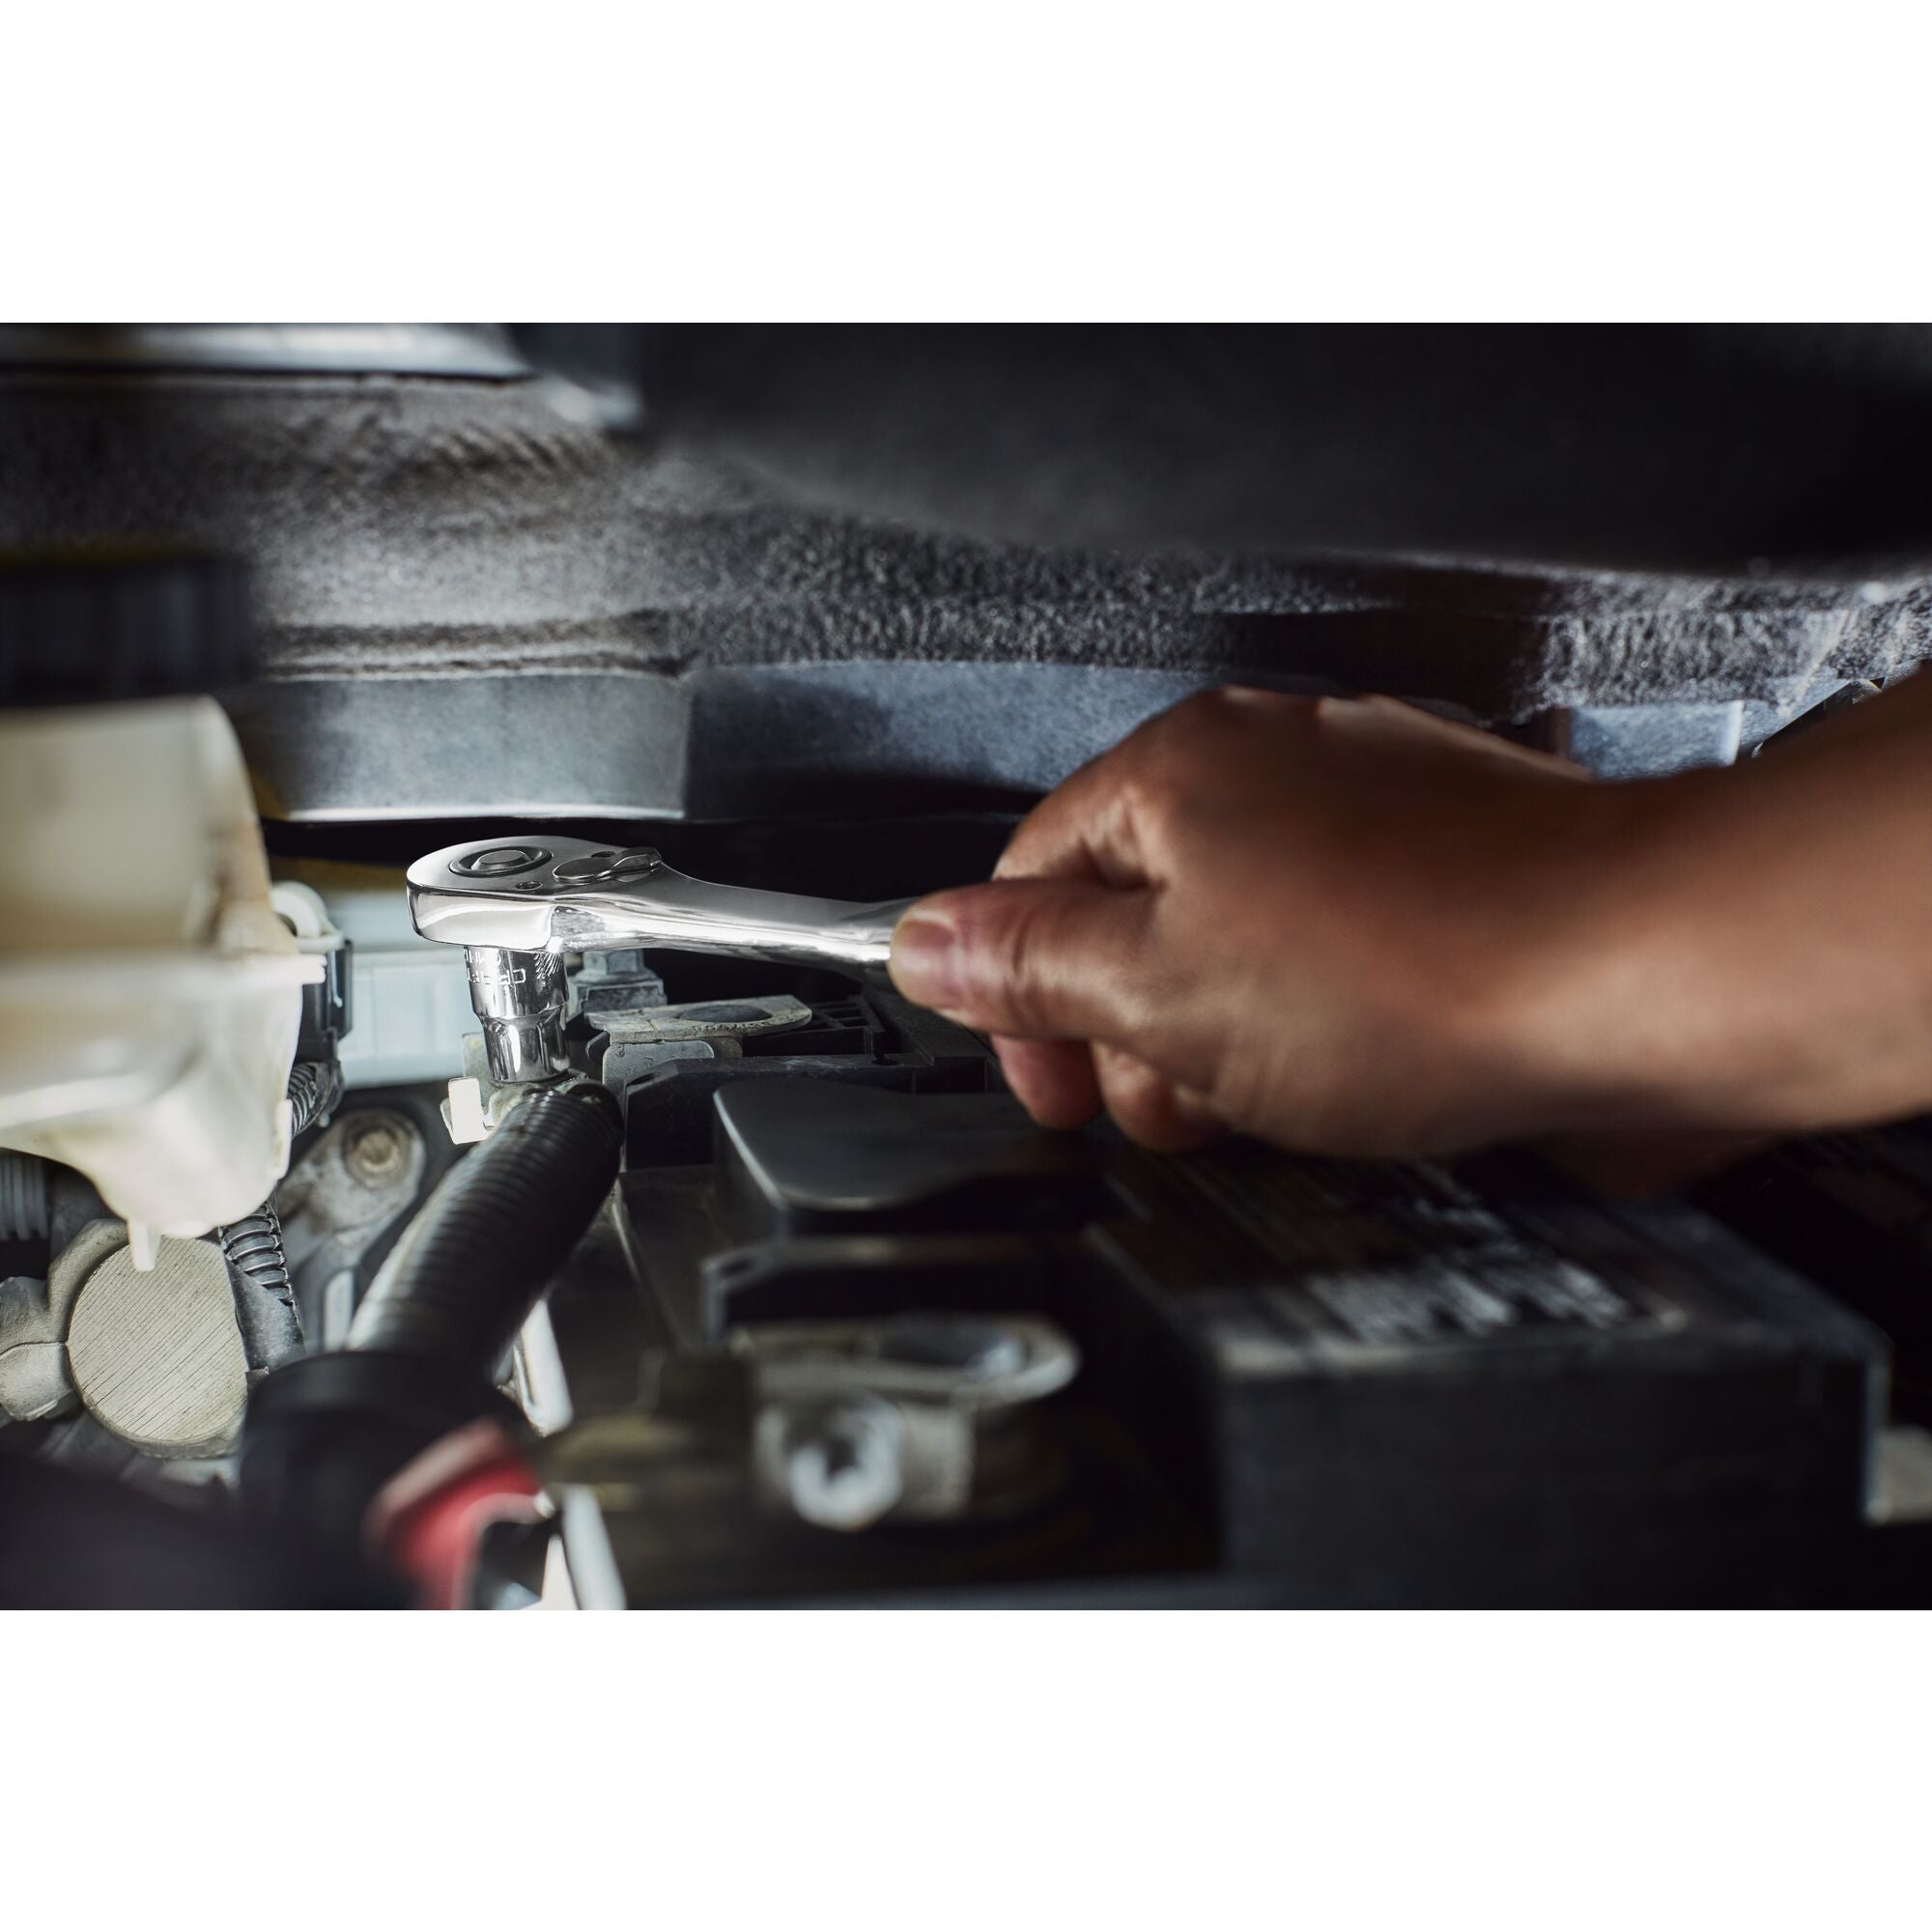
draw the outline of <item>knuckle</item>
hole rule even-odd
[[[1236,749],[1251,746],[1288,724],[1312,714],[1317,700],[1248,687],[1225,686],[1200,692],[1147,723],[1127,743],[1134,751],[1132,770],[1165,775],[1171,783],[1176,774],[1200,775],[1217,770]]]
[[[1178,747],[1188,747],[1217,738],[1239,713],[1241,693],[1236,688],[1223,686],[1197,692],[1148,722],[1136,735],[1144,734],[1148,747],[1169,754]]]
[[[1126,822],[1144,834],[1157,834],[1170,828],[1181,810],[1188,790],[1184,779],[1171,759],[1146,763],[1124,775],[1117,794],[1117,808]]]
[[[1178,1152],[1199,1144],[1203,1136],[1200,1121],[1188,1117],[1179,1104],[1172,1083],[1157,1069],[1130,1054],[1115,1049],[1095,1048],[1095,1060],[1103,1096],[1116,1123],[1131,1141],[1153,1151]]]
[[[992,876],[997,880],[1022,879],[1036,875],[1040,860],[1040,852],[1050,843],[1049,821],[1043,816],[1044,807],[1036,807],[1015,828],[995,866]]]

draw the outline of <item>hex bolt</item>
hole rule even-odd
[[[359,1183],[373,1189],[383,1189],[398,1179],[408,1165],[412,1135],[406,1124],[387,1115],[379,1115],[360,1122],[353,1119],[346,1128],[343,1160],[348,1173]]]

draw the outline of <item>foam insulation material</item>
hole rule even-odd
[[[675,675],[696,666],[879,661],[1060,664],[1313,678],[1455,702],[1485,718],[1524,717],[1550,706],[1748,698],[1789,705],[1820,676],[1879,677],[1932,652],[1932,588],[1919,571],[1852,582],[1748,574],[1710,577],[1177,551],[1136,555],[972,540],[796,504],[718,456],[607,436],[546,382],[180,377],[80,383],[0,378],[0,546],[38,548],[163,536],[243,555],[254,572],[266,676],[276,683],[532,671]]]

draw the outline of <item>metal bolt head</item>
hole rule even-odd
[[[409,1132],[405,1124],[386,1115],[372,1115],[364,1121],[352,1117],[345,1128],[343,1161],[350,1175],[359,1182],[374,1189],[387,1186],[399,1179],[408,1165],[411,1151]]]

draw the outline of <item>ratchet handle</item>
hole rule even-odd
[[[412,921],[422,937],[444,943],[523,953],[570,950],[666,949],[763,959],[781,964],[834,969],[875,984],[886,984],[892,931],[912,899],[864,903],[721,885],[692,878],[668,866],[653,848],[604,848],[582,839],[550,837],[469,840],[429,855],[410,867],[408,877]]]

